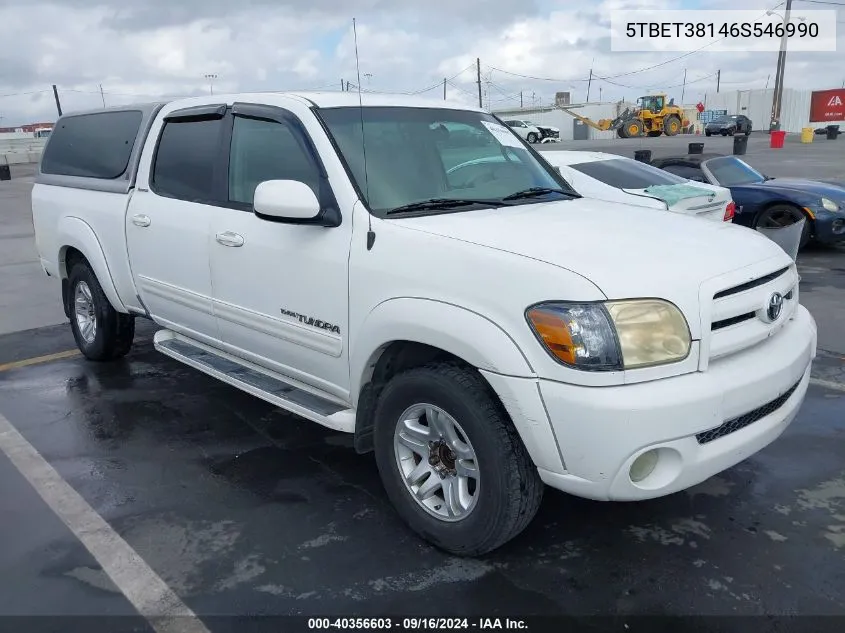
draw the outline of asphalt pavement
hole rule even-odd
[[[0,298],[0,386],[0,617],[0,631],[16,615],[66,616],[53,622],[64,627],[68,615],[113,617],[107,630],[153,630],[137,617],[138,605],[166,605],[186,615],[183,631],[225,630],[225,616],[240,615],[582,615],[845,615],[845,417],[842,413],[845,402],[845,253],[836,248],[812,248],[800,254],[801,299],[818,319],[821,349],[805,404],[785,435],[752,458],[688,491],[642,503],[587,502],[549,489],[538,517],[522,535],[487,557],[463,559],[446,555],[421,541],[400,522],[382,490],[372,456],[359,456],[351,449],[351,438],[299,419],[161,355],[152,348],[153,324],[140,320],[135,347],[127,359],[107,364],[85,362],[78,354],[58,304],[58,284],[35,273],[26,171],[10,183],[0,183]],[[791,144],[777,155],[751,145],[747,159],[755,166],[795,159],[792,175],[818,176],[814,161],[788,157],[807,148]],[[845,177],[845,164],[827,159],[830,177]]]

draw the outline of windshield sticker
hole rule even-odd
[[[517,137],[504,126],[494,122],[482,121],[483,125],[485,126],[501,145],[513,147],[522,148],[522,145]]]

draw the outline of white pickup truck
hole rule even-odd
[[[817,340],[815,321],[799,301],[799,278],[793,260],[768,238],[742,227],[582,198],[531,147],[493,116],[479,109],[408,97],[350,94],[259,94],[213,96],[61,116],[44,151],[31,198],[37,245],[45,272],[62,280],[62,299],[80,350],[92,361],[115,360],[130,351],[136,316],[159,324],[154,347],[171,357],[314,422],[353,435],[357,452],[373,452],[389,499],[412,529],[446,551],[469,556],[491,551],[526,528],[539,506],[545,485],[596,500],[641,500],[683,490],[745,459],[777,438],[796,415],[806,394]]]

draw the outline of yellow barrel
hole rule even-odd
[[[801,143],[812,143],[814,135],[814,129],[811,127],[803,127],[801,134]]]

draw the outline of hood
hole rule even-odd
[[[412,218],[396,219],[408,228],[465,241],[537,260],[572,271],[591,281],[610,299],[641,297],[661,297],[675,302],[691,315],[697,313],[699,285],[705,280],[773,258],[772,268],[789,265],[793,260],[776,244],[758,232],[732,223],[708,222],[660,210],[581,198],[577,199]]]
[[[755,183],[751,185],[743,185],[743,187],[760,188],[771,191],[773,189],[781,191],[789,191],[801,194],[808,194],[819,198],[826,197],[835,201],[845,201],[845,187],[836,184],[810,180],[786,178],[776,178],[760,183]]]

